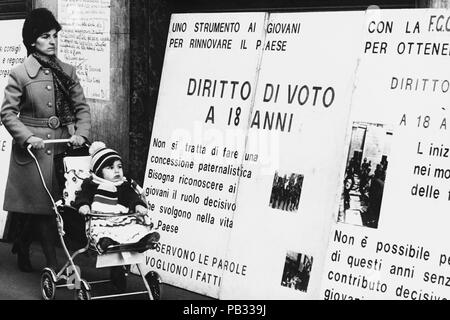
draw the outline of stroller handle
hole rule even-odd
[[[44,140],[44,143],[45,145],[50,144],[55,144],[66,143],[70,143],[71,140],[69,139],[55,139],[51,140],[52,139],[48,140]]]
[[[44,145],[51,144],[68,143],[70,143],[71,140],[69,139],[55,139],[51,140],[51,139],[49,140],[43,140],[44,144]],[[31,150],[32,146],[32,144],[28,144],[27,147],[28,150]]]
[[[55,144],[66,144],[71,142],[71,139],[50,139],[48,140],[43,140],[44,145]],[[32,144],[28,144],[27,149],[30,150],[31,150],[32,146]],[[84,145],[89,147],[89,145],[88,143],[84,143]]]

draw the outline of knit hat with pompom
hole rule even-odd
[[[98,141],[92,143],[90,147],[89,152],[91,156],[91,170],[94,174],[98,176],[101,171],[105,166],[105,164],[109,162],[109,160],[122,160],[119,154],[114,150],[106,147],[105,143]]]

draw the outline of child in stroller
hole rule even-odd
[[[86,235],[91,246],[97,250],[99,254],[111,252],[117,249],[141,252],[154,248],[160,237],[159,233],[150,231],[153,226],[147,213],[147,204],[134,189],[129,181],[124,177],[121,157],[115,150],[107,148],[103,142],[94,142],[89,149],[91,157],[91,176],[82,183],[81,190],[78,194],[73,205],[81,215],[91,216],[86,221]],[[126,286],[125,269],[121,266],[111,268],[111,278],[113,282],[119,289],[124,290]],[[133,211],[138,215],[127,215],[128,211]]]
[[[146,212],[146,200],[141,188],[132,180],[128,182],[123,176],[120,156],[113,150],[107,149],[105,145],[96,143],[91,148],[92,156],[85,156],[85,148],[78,150],[74,149],[66,153],[62,158],[65,182],[64,194],[62,199],[55,201],[47,186],[37,159],[30,145],[26,149],[34,161],[41,178],[42,183],[53,205],[61,246],[68,259],[64,266],[59,271],[48,267],[43,270],[41,277],[41,292],[44,300],[54,300],[57,288],[65,287],[71,290],[75,290],[75,299],[79,300],[102,299],[113,297],[147,294],[151,300],[161,298],[161,279],[155,271],[150,271],[144,274],[141,266],[144,256],[140,253],[149,249],[154,249],[159,238],[159,233],[149,231],[153,228],[149,217],[141,215]],[[89,253],[90,249],[100,254],[97,258],[97,269],[113,265],[113,270],[121,271],[119,279],[126,287],[126,281],[123,266],[134,266],[142,278],[146,290],[121,293],[122,294],[92,296],[91,285],[105,283],[115,280],[87,281],[81,278],[81,271],[74,261],[80,254]],[[115,238],[112,233],[107,234],[100,232],[103,226],[100,222],[108,218],[117,218],[124,226],[135,225],[134,233],[124,241],[124,237],[129,236],[127,232],[118,232],[119,237]],[[74,245],[79,249],[71,255],[64,239],[75,239]],[[70,143],[70,139],[58,139],[56,140],[45,140],[44,144]],[[92,231],[90,220],[97,216],[99,225],[97,232]],[[141,214],[128,213],[118,204],[130,206]],[[124,202],[122,190],[127,190]],[[115,163],[117,168],[113,170],[114,174],[110,175]],[[64,226],[65,222],[70,226],[67,230]],[[84,192],[80,186],[85,183]],[[94,190],[91,198],[89,191]],[[105,166],[109,166],[108,170],[103,170]],[[137,194],[127,193],[131,190]],[[80,215],[78,211],[82,212],[86,216]],[[115,230],[123,230],[118,226]],[[95,172],[91,177],[90,171]],[[78,203],[78,208],[73,207]]]
[[[151,225],[147,212],[147,205],[134,190],[123,174],[121,156],[115,151],[106,147],[103,142],[94,142],[91,146],[89,152],[92,158],[91,163],[91,177],[83,182],[80,192],[77,196],[74,205],[82,215],[94,214],[86,226],[90,242],[101,254],[112,246],[122,244],[139,243],[139,253],[152,248],[159,239],[159,234],[155,232],[149,232]],[[122,215],[130,210],[134,210],[141,216],[134,216]]]

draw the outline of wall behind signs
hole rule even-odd
[[[122,155],[126,169],[128,169],[129,163],[129,107],[130,103],[129,84],[130,73],[129,62],[129,52],[130,48],[129,41],[130,34],[129,27],[129,1],[125,0],[111,1],[110,15],[110,38],[109,71],[109,88],[112,93],[108,100],[87,99],[91,108],[92,120],[92,137],[93,141],[98,140],[104,141],[108,146],[117,150]],[[45,7],[50,9],[57,17],[59,0],[35,0],[34,7]],[[89,23],[88,18],[85,23]],[[107,16],[104,20],[108,20]],[[95,64],[95,60],[91,63]]]
[[[110,100],[110,21],[110,10],[111,4],[110,0],[88,1],[79,1],[75,2],[64,0],[59,0],[58,12],[58,16],[61,22],[62,28],[58,38],[58,57],[69,64],[76,66],[77,74],[84,91],[86,98],[101,100]]]

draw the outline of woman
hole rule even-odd
[[[57,178],[57,157],[65,152],[66,145],[44,145],[46,139],[70,139],[72,145],[81,146],[88,141],[90,133],[90,108],[86,103],[82,88],[77,78],[74,67],[64,63],[56,58],[56,39],[61,27],[51,12],[43,7],[32,11],[25,20],[22,31],[23,41],[28,53],[24,62],[11,70],[0,114],[2,123],[13,138],[12,150],[5,195],[4,210],[21,215],[22,224],[11,252],[18,254],[18,266],[21,271],[28,272],[32,271],[29,255],[29,248],[32,241],[32,232],[36,234],[41,243],[48,267],[57,268],[55,244],[56,240],[56,222],[50,199],[43,186],[36,165],[26,149],[29,144],[39,162],[47,187],[56,200],[63,194]]]

